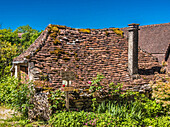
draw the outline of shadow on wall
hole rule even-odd
[[[154,66],[156,67],[152,67],[151,69],[139,69],[138,72],[140,75],[152,75],[156,72],[160,73],[161,67],[157,66]]]

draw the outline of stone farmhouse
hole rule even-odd
[[[129,24],[128,30],[127,28],[125,32],[128,32],[128,37],[123,35],[123,31],[117,28],[93,29],[77,29],[64,26],[50,24],[46,28],[30,47],[24,52],[18,56],[13,60],[13,65],[11,69],[12,75],[20,79],[28,79],[33,80],[36,89],[36,93],[30,102],[34,104],[34,108],[29,110],[28,115],[30,119],[41,118],[48,121],[51,112],[49,109],[48,95],[47,91],[62,88],[63,80],[68,80],[63,76],[63,72],[72,72],[69,86],[73,87],[77,90],[79,95],[75,94],[75,91],[69,94],[70,103],[69,104],[70,108],[86,109],[85,110],[92,108],[91,107],[92,100],[88,90],[89,86],[88,81],[91,81],[98,73],[103,74],[106,78],[100,83],[107,89],[111,82],[115,83],[123,83],[124,85],[123,89],[125,90],[130,89],[134,91],[145,92],[151,89],[148,84],[150,80],[154,80],[154,74],[159,73],[161,68],[160,64],[157,59],[154,55],[143,50],[138,46],[138,41],[141,38],[138,39],[139,24]],[[96,100],[100,102],[106,99],[105,96],[103,96]],[[166,56],[166,59],[168,59],[169,53],[169,49]],[[141,45],[140,41],[139,45]]]
[[[18,56],[13,60],[13,67],[11,68],[12,74],[19,78],[23,77],[23,74],[27,76],[30,80],[37,81],[43,81],[47,82],[46,86],[51,88],[56,89],[61,87],[63,83],[61,73],[63,71],[72,71],[75,78],[71,82],[71,86],[76,88],[86,86],[88,86],[88,81],[91,81],[98,73],[102,73],[106,77],[102,83],[106,88],[110,82],[116,83],[123,82],[126,86],[138,84],[143,85],[148,84],[150,80],[154,79],[154,73],[159,72],[161,67],[157,59],[154,54],[148,53],[150,46],[152,51],[155,51],[160,50],[163,54],[166,50],[165,46],[162,51],[159,49],[157,44],[156,50],[152,48],[150,42],[146,52],[142,48],[146,47],[146,43],[149,41],[144,37],[140,40],[141,35],[139,35],[139,42],[140,47],[138,47],[138,36],[139,24],[130,24],[127,30],[129,37],[123,36],[122,31],[117,28],[93,29],[77,29],[64,26],[50,24],[46,28],[30,47],[24,52]],[[142,32],[139,34],[144,34],[142,29],[147,29],[147,27],[140,27]],[[159,44],[162,46],[163,41]],[[167,39],[166,43],[170,40]]]

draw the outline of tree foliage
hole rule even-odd
[[[15,31],[17,31],[19,33],[35,33],[39,32],[39,31],[35,29],[31,29],[33,28],[28,25],[24,26],[22,26],[18,27]]]
[[[12,29],[1,29],[0,32],[0,41],[4,41],[11,42],[12,46],[14,44],[19,44],[20,40],[18,36],[18,33],[17,32],[13,32]]]
[[[17,46],[14,44],[13,46],[10,42],[6,41],[0,41],[0,77],[4,76],[5,75],[10,73],[10,69],[12,60],[13,58],[17,53]]]
[[[28,25],[25,26],[21,26],[17,28],[14,32],[21,33],[22,33],[22,36],[20,40],[20,44],[22,45],[22,49],[24,50],[28,48],[35,40],[36,38],[37,40],[38,36],[42,33],[38,31],[39,30],[33,29]]]
[[[28,48],[38,37],[38,36],[42,33],[35,29],[33,29],[28,25],[24,26],[21,26],[17,28],[17,29],[13,31],[12,29],[0,29],[0,78],[5,75],[10,74],[10,70],[12,63],[12,59],[16,56],[20,54]],[[22,33],[22,37],[21,38],[17,35],[20,33]]]

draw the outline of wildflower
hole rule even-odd
[[[91,84],[93,82],[89,81],[88,80],[88,84]]]

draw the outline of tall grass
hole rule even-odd
[[[144,115],[143,110],[144,112],[143,106],[136,102],[132,102],[132,100],[129,104],[128,102],[121,104],[123,103],[110,102],[112,101],[110,101],[106,103],[105,101],[103,102],[99,105],[97,109],[97,113],[108,113],[115,117],[123,118],[124,119],[128,119],[130,118],[138,120],[142,119],[142,118]]]

